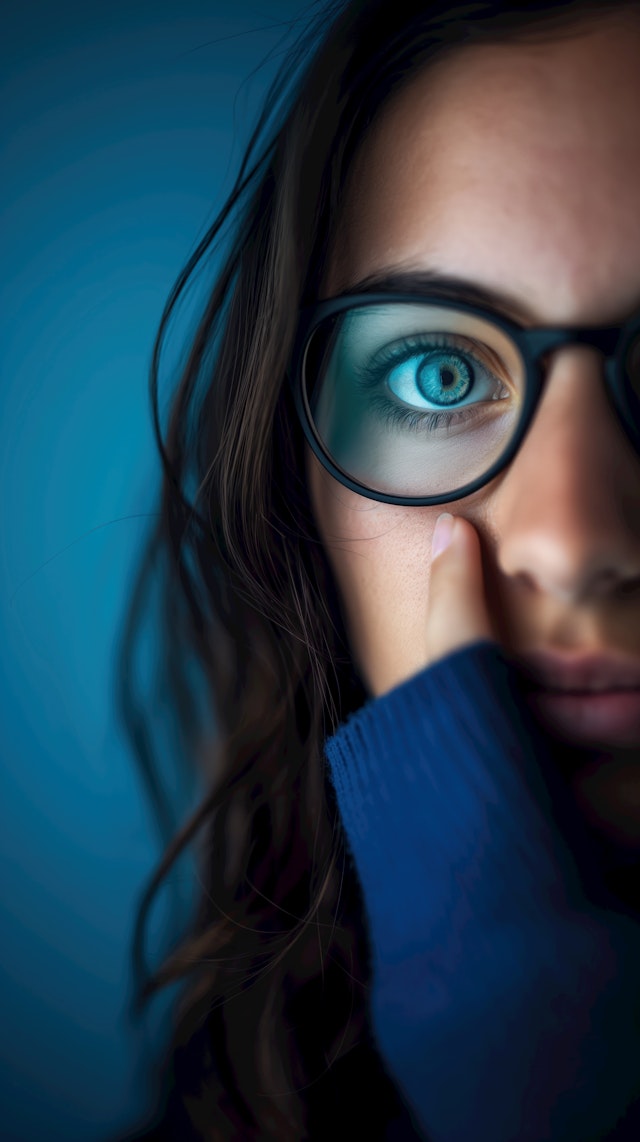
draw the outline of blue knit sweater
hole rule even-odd
[[[518,673],[495,643],[482,641],[446,657],[352,714],[324,747],[354,865],[363,890],[372,954],[371,1018],[379,1052],[426,1139],[437,1142],[592,1142],[601,1138],[640,1142],[640,913],[612,893],[603,852],[575,806],[554,757],[554,744],[529,714]]]

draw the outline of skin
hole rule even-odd
[[[382,110],[352,164],[322,296],[329,297],[351,288],[366,275],[387,268],[433,268],[509,292],[527,309],[531,325],[618,324],[640,305],[640,20],[625,14],[551,42],[466,47],[412,79]],[[445,506],[456,518],[453,543],[434,559],[430,544],[441,507],[395,507],[357,495],[334,480],[307,448],[307,476],[316,520],[338,586],[354,660],[370,694],[378,697],[450,651],[482,637],[492,637],[517,656],[537,649],[584,652],[612,649],[640,657],[640,461],[608,404],[598,352],[584,347],[567,347],[553,356],[538,413],[512,465],[479,492]],[[640,846],[640,749],[601,752],[573,779],[576,796],[597,827],[624,842]]]

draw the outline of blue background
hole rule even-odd
[[[3,110],[0,221],[3,273],[0,288],[0,868],[0,1136],[4,1142],[99,1140],[128,1124],[147,1105],[138,1069],[141,1041],[127,1030],[128,954],[135,905],[162,849],[130,749],[113,713],[116,639],[160,479],[146,389],[150,354],[161,311],[173,281],[229,191],[260,102],[281,56],[287,21],[304,16],[308,6],[288,0],[223,3],[191,0],[78,3],[48,1],[5,7],[0,47]],[[165,1024],[166,1000],[159,1001],[146,1032],[157,1047]],[[140,672],[149,672],[154,654],[153,631],[145,643]],[[184,873],[173,878],[187,905],[194,885]],[[162,720],[163,708],[149,694],[149,713]],[[151,933],[164,924],[161,900]]]

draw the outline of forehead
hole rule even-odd
[[[432,268],[511,292],[535,313],[542,324],[616,321],[640,300],[640,19],[627,13],[553,41],[464,47],[415,76],[381,111],[355,157],[348,178],[324,295],[355,287],[359,280],[386,267]]]

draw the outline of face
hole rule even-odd
[[[352,163],[322,296],[353,289],[366,275],[391,270],[435,270],[510,294],[527,314],[529,325],[619,324],[640,306],[640,68],[640,22],[626,15],[552,43],[466,47],[413,79],[381,112]],[[615,650],[640,659],[640,462],[607,400],[600,354],[585,346],[565,348],[553,355],[536,417],[512,464],[483,489],[446,507],[471,521],[480,538],[487,603],[501,644],[519,656],[538,650],[585,652]],[[316,519],[341,596],[354,661],[370,694],[380,694],[425,665],[416,631],[425,628],[429,595],[431,535],[441,507],[396,507],[362,497],[337,483],[307,449],[307,475]]]

